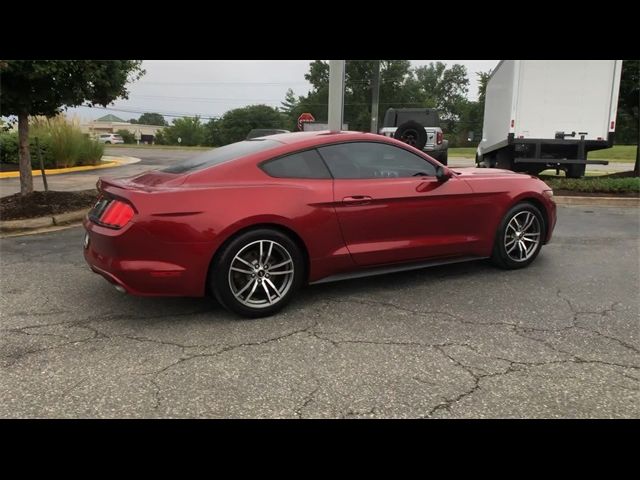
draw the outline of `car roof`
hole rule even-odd
[[[293,145],[301,143],[315,144],[328,143],[335,141],[348,140],[380,139],[381,135],[363,132],[349,131],[332,131],[326,130],[324,131],[318,131],[296,132],[277,134],[269,136],[268,139],[276,141],[288,145]]]

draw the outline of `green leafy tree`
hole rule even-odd
[[[160,137],[160,141],[166,144],[175,145],[195,146],[203,144],[205,139],[205,130],[199,116],[193,117],[176,118],[171,125],[163,129]],[[155,139],[158,140],[158,135]],[[179,137],[181,141],[178,142]]]
[[[136,143],[135,135],[128,130],[122,129],[116,131],[116,134],[120,135],[123,139],[123,141],[127,144],[132,144]]]
[[[143,113],[139,118],[136,123],[141,124],[148,125],[167,126],[168,124],[165,119],[164,116],[158,113]]]
[[[427,103],[433,104],[439,111],[440,116],[450,131],[454,129],[455,122],[458,121],[467,101],[469,82],[465,65],[455,64],[450,67],[441,62],[431,62],[430,64],[416,68],[415,73],[420,90],[419,95],[426,99]]]
[[[139,123],[138,122],[138,120],[133,118],[132,118],[128,120],[128,123],[135,124]]]
[[[640,119],[639,115],[640,101],[640,60],[624,60],[623,62],[619,95],[616,136],[630,142],[635,142],[637,146],[636,151],[636,160],[634,170],[635,176],[640,176]]]
[[[245,107],[239,108],[227,111],[216,124],[217,133],[220,145],[224,145],[244,140],[249,132],[255,128],[268,128],[281,129],[286,128],[285,123],[286,119],[278,109],[265,105],[253,105]]]
[[[299,103],[298,99],[295,95],[293,90],[290,87],[285,94],[285,100],[281,104],[281,110],[284,114],[289,115],[294,111],[295,111]]]
[[[211,146],[221,146],[221,141],[219,128],[220,126],[220,120],[216,118],[211,118],[204,126],[204,144]]]
[[[349,129],[368,131],[370,126],[371,119],[372,79],[378,61],[372,60],[355,60],[346,62],[345,69],[345,100],[344,121],[349,124]],[[386,110],[391,107],[412,107],[427,106],[416,96],[418,90],[414,80],[409,61],[403,60],[380,60],[380,83],[379,116],[383,117]],[[296,110],[289,115],[289,124],[295,125],[296,120],[301,112],[311,112],[318,121],[326,121],[328,113],[329,64],[324,61],[316,60],[310,64],[309,72],[304,76],[311,84],[312,88],[308,95],[300,97]]]
[[[106,106],[118,98],[128,98],[127,84],[139,78],[145,73],[141,66],[141,61],[131,60],[7,60],[0,62],[0,77],[2,81],[2,114],[6,116],[13,115],[18,117],[19,145],[20,192],[23,196],[33,191],[33,184],[29,146],[29,116],[38,115],[53,116],[65,108],[84,104]]]

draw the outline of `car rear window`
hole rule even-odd
[[[162,170],[163,172],[172,173],[183,173],[197,170],[205,168],[242,157],[251,154],[257,153],[278,147],[282,145],[281,143],[276,141],[263,139],[252,139],[231,144],[208,151],[172,165]]]

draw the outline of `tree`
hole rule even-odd
[[[14,115],[18,117],[20,186],[21,195],[25,195],[33,191],[33,183],[28,139],[29,131],[28,117],[32,115],[54,116],[65,108],[83,104],[106,106],[118,98],[128,98],[127,82],[136,80],[145,73],[141,66],[141,61],[131,60],[55,60],[49,61],[9,60],[0,62],[0,76],[2,80],[2,115]]]
[[[640,100],[640,60],[624,60],[623,62],[619,95],[618,112],[617,129],[621,129],[620,121],[626,116],[629,123],[629,129],[634,132],[637,146],[636,151],[636,160],[634,168],[634,176],[640,176],[640,120],[639,116]]]
[[[280,104],[282,105],[281,110],[284,114],[289,115],[295,110],[299,103],[298,99],[295,95],[293,90],[290,87],[285,94],[285,100]]]
[[[116,134],[121,136],[122,137],[125,144],[132,144],[136,143],[135,135],[128,130],[122,129],[120,129],[116,131]]]
[[[420,90],[420,94],[425,98],[427,102],[433,104],[439,111],[441,119],[448,123],[449,129],[452,129],[466,103],[469,83],[465,66],[456,63],[450,67],[441,62],[432,63],[416,68],[415,73]]]
[[[203,126],[204,130],[204,144],[211,146],[221,146],[220,131],[220,120],[216,118],[212,118]]]
[[[128,123],[135,124],[139,123],[137,122],[139,121],[133,118],[132,118],[128,120]]]
[[[167,126],[168,124],[165,119],[164,116],[158,113],[143,113],[139,118],[136,123],[140,124],[151,125],[163,126]]]
[[[377,61],[373,60],[347,61],[345,67],[345,98],[344,121],[349,124],[351,130],[369,131],[371,119],[372,81],[374,70],[377,66]],[[426,106],[416,96],[417,91],[409,61],[403,60],[380,60],[380,86],[379,115],[383,116],[385,111],[391,107],[415,107]],[[300,113],[305,112],[312,113],[318,121],[324,121],[328,116],[328,100],[329,66],[327,62],[316,60],[310,64],[309,72],[304,77],[311,83],[313,88],[308,95],[299,97],[298,105],[294,111],[289,114],[289,124],[293,126]]]
[[[278,109],[265,105],[253,105],[245,107],[239,108],[227,111],[217,123],[216,126],[219,140],[219,144],[224,145],[244,140],[249,132],[253,129],[258,128],[266,128],[281,129],[285,128],[285,122],[286,118],[280,113]]]
[[[158,143],[162,142],[166,144],[177,145],[195,146],[203,144],[205,139],[205,132],[204,125],[201,123],[199,115],[194,117],[190,117],[176,118],[171,125],[163,129]],[[158,140],[158,135],[155,139]],[[177,141],[180,137],[180,142]]]

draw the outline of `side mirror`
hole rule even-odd
[[[438,166],[436,170],[436,177],[439,182],[445,182],[449,179],[451,178],[451,172],[446,168],[442,166]]]

